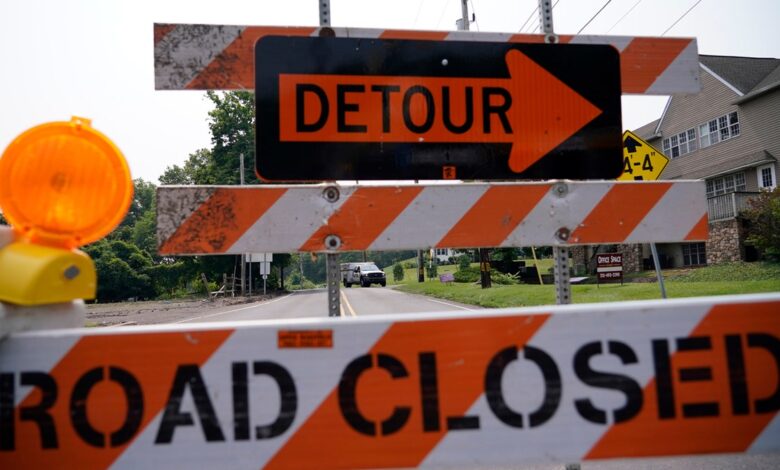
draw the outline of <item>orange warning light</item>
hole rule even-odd
[[[34,127],[19,135],[8,147],[0,158],[0,205],[5,216],[19,235],[33,242],[57,247],[74,248],[98,240],[116,227],[126,214],[133,195],[133,185],[128,166],[119,149],[103,134],[92,128],[90,119],[73,117],[70,122],[51,122]]]

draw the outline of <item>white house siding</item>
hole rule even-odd
[[[776,90],[745,103],[741,107],[748,118],[752,130],[758,135],[761,142],[761,149],[764,149],[777,159],[780,158],[780,88]],[[754,191],[758,190],[758,182],[756,169],[751,169],[747,171],[746,176],[751,175],[747,182],[749,191]],[[775,177],[780,176],[780,168],[775,161]]]
[[[661,175],[662,179],[684,178],[705,172],[707,168],[727,162],[729,159],[756,152],[766,148],[762,139],[763,123],[757,128],[757,118],[747,109],[730,104],[740,97],[735,92],[706,72],[701,73],[702,91],[699,95],[674,96],[668,108],[660,129],[663,138],[653,140],[653,145],[663,150],[662,140],[692,128],[696,129],[697,137],[700,145],[699,125],[734,111],[739,113],[740,135],[727,141],[720,142],[703,149],[699,148],[693,152],[678,157],[672,160]]]

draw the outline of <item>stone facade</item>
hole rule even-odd
[[[739,261],[743,259],[742,250],[745,234],[739,219],[735,218],[712,222],[709,225],[709,238],[706,243],[707,264],[710,265]]]
[[[617,246],[618,250],[616,251],[623,253],[623,273],[633,273],[641,271],[643,267],[642,264],[642,246],[637,244],[625,244]]]

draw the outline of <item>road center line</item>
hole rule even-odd
[[[344,305],[346,305],[348,311],[351,316],[356,317],[357,315],[355,311],[348,300],[345,293],[342,290],[340,293],[343,301]]]

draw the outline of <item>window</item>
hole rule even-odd
[[[683,266],[693,266],[706,265],[706,252],[705,243],[700,243],[682,244],[683,262]]]
[[[686,131],[663,140],[663,144],[664,154],[671,158],[675,158],[682,155],[695,151],[698,147],[695,129],[690,129]]]
[[[758,184],[760,189],[770,190],[776,188],[776,179],[774,165],[772,164],[762,166],[757,168],[758,174]]]
[[[726,193],[738,191],[746,191],[746,185],[744,171],[732,174],[726,175],[722,177],[707,180],[706,185],[706,193],[707,197],[711,197]]]
[[[730,139],[739,135],[740,131],[738,116],[738,112],[733,112],[719,117],[699,126],[700,143],[700,147],[704,148],[719,142]]]

